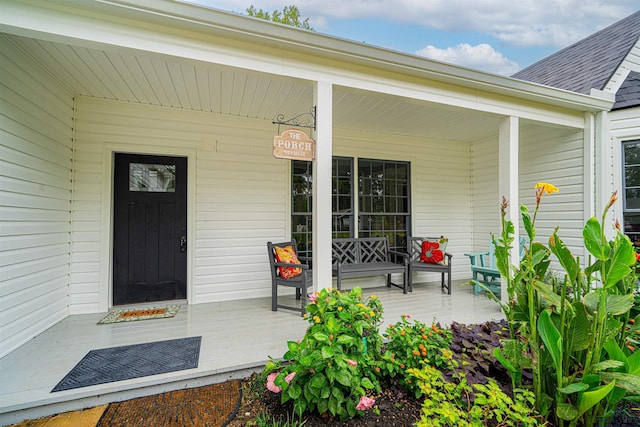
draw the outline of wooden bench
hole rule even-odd
[[[501,276],[496,264],[495,248],[491,239],[489,239],[489,251],[469,253],[463,254],[470,258],[472,274],[472,280],[474,283],[474,294],[479,294],[482,290],[481,284],[483,285],[496,295],[500,297],[501,285]],[[519,237],[519,255],[521,260],[524,256],[526,243],[526,239]]]
[[[402,289],[406,295],[408,288],[408,267],[406,261],[406,254],[390,250],[388,240],[385,236],[380,238],[341,238],[332,240],[332,275],[337,278],[337,288],[341,291],[341,281],[345,278],[362,277],[380,275],[387,275],[387,286],[395,286]],[[403,285],[396,284],[391,281],[391,274],[403,273]],[[394,263],[391,258],[392,254],[404,260],[402,264]]]
[[[445,237],[441,236],[439,237],[409,237],[408,240],[409,278],[409,291],[412,292],[413,272],[420,271],[441,273],[441,286],[442,290],[446,290],[449,295],[451,294],[451,276],[452,256],[449,252],[444,252],[443,263],[432,264],[423,262],[419,259],[422,251],[422,244],[425,240],[434,241],[439,241]],[[445,285],[445,275],[448,277]]]

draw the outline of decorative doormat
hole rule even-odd
[[[200,346],[202,336],[154,342],[95,350],[91,351],[54,387],[53,392],[95,385],[194,368],[198,368]]]
[[[97,323],[100,324],[108,324],[122,322],[128,322],[132,321],[153,319],[174,317],[180,309],[180,305],[169,305],[167,306],[147,307],[120,309],[116,309],[110,312]]]
[[[223,383],[164,393],[110,404],[97,425],[99,427],[127,427],[131,426],[142,427],[182,427],[186,426],[201,427],[222,427],[227,425],[235,416],[242,400],[241,380],[231,380]]]

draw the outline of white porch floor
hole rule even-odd
[[[287,348],[286,341],[302,339],[308,323],[299,314],[288,310],[270,311],[270,298],[255,299],[182,306],[175,318],[97,325],[105,313],[69,316],[15,351],[0,359],[0,425],[8,425],[23,420],[171,390],[219,382],[232,378],[243,377],[261,368],[270,357],[281,358]],[[185,337],[202,336],[199,366],[194,369],[51,393],[55,386],[90,350]],[[380,297],[384,310],[384,323],[379,330],[383,332],[389,323],[396,323],[403,313],[430,325],[433,320],[447,325],[454,321],[465,323],[475,323],[504,318],[499,306],[483,295],[474,296],[470,286],[458,286],[462,281],[454,282],[451,296],[442,293],[439,283],[414,284],[414,292],[406,295],[396,288],[378,288],[364,289],[365,297],[374,293]]]

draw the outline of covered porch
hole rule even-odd
[[[201,333],[204,337],[201,364],[195,375],[183,373],[169,381],[176,387],[192,383],[194,378],[224,376],[261,366],[269,355],[281,356],[287,340],[303,333],[305,325],[295,313],[270,312],[271,281],[265,243],[288,241],[294,232],[306,232],[314,258],[314,287],[331,287],[331,241],[336,232],[334,197],[332,167],[337,157],[351,164],[348,210],[352,237],[389,231],[368,226],[365,216],[392,216],[399,247],[406,236],[447,236],[454,259],[452,276],[458,283],[469,279],[472,273],[464,253],[487,249],[490,233],[500,232],[500,196],[510,199],[509,217],[517,218],[518,204],[533,202],[536,181],[554,182],[562,191],[537,219],[541,240],[557,225],[575,255],[582,255],[581,226],[610,191],[596,166],[607,155],[600,121],[611,100],[563,91],[185,3],[161,0],[94,2],[4,1],[0,7],[0,58],[3,110],[0,121],[2,131],[0,245],[0,349],[2,410],[20,411],[32,405],[62,404],[65,399],[95,401],[82,390],[50,396],[50,388],[90,349]],[[186,158],[186,232],[172,242],[185,258],[185,304],[176,319],[130,325],[95,326],[96,321],[114,306],[115,156],[122,153]],[[405,312],[423,320],[473,322],[500,315],[496,305],[455,286],[450,297],[433,284],[408,294],[384,290],[385,319],[390,321]],[[306,211],[311,221],[305,231],[294,227],[293,162],[273,157],[272,141],[279,129],[273,122],[281,114],[287,119],[314,108],[316,113],[316,128],[309,131],[318,144],[310,170],[314,181]],[[403,190],[376,196],[393,206],[378,213],[361,198],[361,188],[378,173],[376,167],[402,164],[406,173],[383,182]],[[142,379],[98,388],[100,396],[127,396],[125,390],[153,385]],[[384,283],[382,277],[351,282],[370,291]],[[414,283],[434,281],[437,276],[427,273],[415,276]]]
[[[198,386],[243,377],[262,368],[269,357],[280,358],[287,350],[287,341],[302,339],[308,323],[297,313],[285,310],[270,312],[270,298],[256,298],[220,303],[209,303],[193,305],[183,304],[175,318],[149,320],[97,325],[104,313],[71,315],[0,360],[0,426],[46,415],[177,389]],[[90,350],[202,335],[202,342],[198,367],[193,369],[52,393],[54,387]],[[405,295],[394,288],[369,288],[364,293],[364,299],[375,293],[381,300],[384,310],[384,321],[380,328],[381,333],[404,314],[429,325],[434,321],[446,326],[454,321],[467,324],[484,322],[503,318],[499,305],[482,295],[474,296],[470,286],[462,286],[462,281],[455,281],[452,296],[441,293],[439,283],[416,283],[412,295]]]

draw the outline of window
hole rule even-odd
[[[312,250],[312,162],[293,160],[292,165],[292,237],[297,241],[298,253],[302,256],[311,258]],[[332,229],[334,238],[343,237],[352,237],[354,228],[353,193],[353,162],[352,158],[334,157],[332,161]]]
[[[387,236],[392,249],[406,252],[407,236],[409,235],[410,219],[409,163],[383,160],[361,159],[358,162],[358,194],[359,210],[358,237],[378,237]],[[300,255],[311,258],[312,252],[312,162],[293,160],[292,165],[292,237],[296,239]],[[354,184],[354,163],[352,158],[340,157],[332,157],[332,238],[355,237]]]
[[[392,161],[364,159],[360,159],[358,165],[359,203],[359,224],[358,233],[360,237],[388,237],[390,249],[406,252],[410,223],[409,176],[409,163]]]
[[[332,238],[344,238],[353,237],[354,221],[353,196],[353,162],[351,158],[344,158],[334,157],[332,161],[332,224]]]
[[[292,231],[292,237],[297,241],[298,256],[311,257],[312,231],[312,163],[304,161],[292,161]]]
[[[636,247],[640,246],[640,139],[633,141],[628,141],[623,143],[623,163],[624,167],[623,174],[623,189],[624,187],[623,202],[624,232],[629,237]]]

